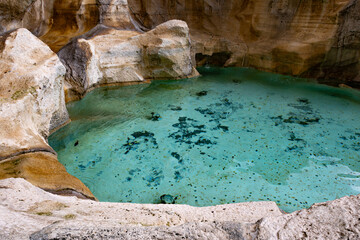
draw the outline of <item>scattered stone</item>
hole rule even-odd
[[[176,200],[178,197],[179,196],[174,196],[167,194],[165,194],[161,196],[160,199],[161,203],[164,204],[175,204]]]
[[[150,120],[155,121],[159,121],[161,118],[160,114],[152,112],[151,111],[151,115]]]
[[[196,95],[199,96],[205,96],[209,93],[206,91],[200,91],[202,92],[197,92]]]
[[[173,111],[181,111],[182,109],[182,107],[178,106],[171,106],[171,108],[169,108]]]

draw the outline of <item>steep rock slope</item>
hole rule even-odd
[[[322,78],[330,84],[333,80],[337,83],[342,81],[358,87],[357,79],[359,62],[359,42],[360,8],[358,1],[348,0],[332,1],[269,0],[225,1],[206,0],[194,1],[184,0],[176,1],[168,0],[162,1],[148,0],[129,0],[129,8],[133,14],[133,18],[146,29],[150,29],[162,22],[171,19],[180,19],[185,21],[189,24],[191,36],[194,42],[194,52],[197,56],[198,65],[209,64],[232,66],[248,66],[268,71],[292,75]]]

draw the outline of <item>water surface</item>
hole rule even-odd
[[[176,203],[197,206],[205,206],[238,202],[271,200],[276,202],[282,209],[289,212],[308,207],[313,203],[336,199],[349,194],[360,194],[360,95],[357,91],[340,89],[315,84],[310,81],[266,73],[250,69],[231,68],[227,69],[202,68],[203,76],[196,79],[172,81],[156,81],[151,84],[146,84],[123,87],[109,87],[96,89],[80,101],[68,105],[72,122],[49,137],[49,143],[58,153],[59,161],[64,164],[68,171],[83,181],[100,201],[144,203],[159,203],[162,195],[167,194],[177,197]]]

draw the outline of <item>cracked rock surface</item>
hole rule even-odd
[[[207,239],[320,239],[359,239],[360,235],[359,221],[359,212],[360,196],[351,196],[324,203],[314,204],[312,207],[289,214],[282,213],[274,202],[252,202],[206,207],[193,207],[185,205],[113,203],[100,202],[56,195],[41,190],[23,179],[10,178],[0,181],[0,239],[49,239]]]

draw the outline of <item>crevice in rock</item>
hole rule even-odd
[[[197,67],[202,66],[221,66],[221,67],[225,65],[227,61],[231,58],[231,53],[229,52],[216,52],[211,55],[207,55],[202,53],[196,53],[195,58]]]

